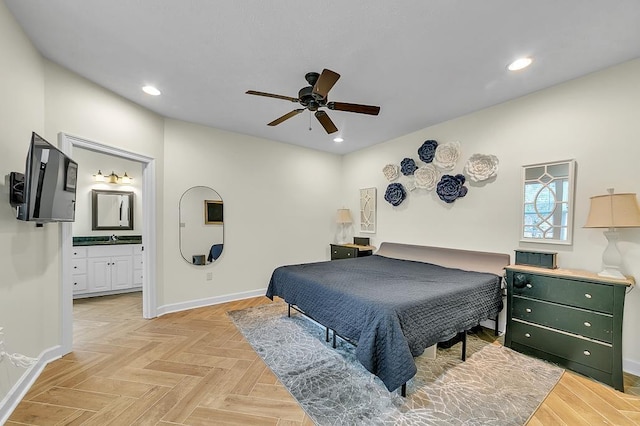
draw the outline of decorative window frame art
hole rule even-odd
[[[376,187],[360,189],[360,231],[363,233],[376,233]]]

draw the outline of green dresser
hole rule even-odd
[[[622,280],[599,277],[595,272],[542,268],[520,265],[511,265],[507,267],[508,304],[505,346],[555,363],[608,384],[624,392],[622,369],[622,328],[625,293],[629,286],[635,285],[632,277]]]

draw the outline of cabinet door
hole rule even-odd
[[[127,289],[132,287],[133,279],[132,260],[132,256],[115,256],[111,258],[111,280],[113,290],[122,289]]]
[[[88,267],[88,290],[91,292],[107,291],[111,290],[111,257],[95,257],[87,259]]]

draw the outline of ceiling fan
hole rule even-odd
[[[325,111],[320,109],[325,107],[331,110],[345,111],[364,114],[374,115],[378,115],[381,107],[366,105],[328,101],[327,94],[341,76],[337,73],[328,69],[324,69],[321,74],[314,72],[309,72],[304,76],[309,85],[300,89],[297,98],[263,92],[248,90],[246,94],[262,96],[286,100],[300,104],[305,108],[298,108],[268,123],[269,126],[275,126],[294,116],[298,115],[306,109],[310,111],[315,112],[315,116],[328,134],[335,133],[338,129]]]

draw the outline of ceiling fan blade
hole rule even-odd
[[[292,117],[304,111],[305,109],[303,108],[301,109],[296,109],[280,117],[269,123],[268,122],[268,126],[275,126]]]
[[[312,91],[314,95],[315,94],[320,95],[323,99],[327,97],[327,95],[330,90],[335,84],[340,77],[340,74],[330,70],[324,69],[315,84]]]
[[[273,94],[269,93],[256,91],[252,90],[249,90],[245,93],[248,94],[262,96],[280,99],[292,101],[290,102],[299,102],[299,99],[282,95]]]
[[[337,131],[338,129],[330,118],[325,111],[316,111],[315,114],[316,117],[323,127],[328,134],[331,134]]]
[[[327,102],[327,107],[332,110],[336,110],[343,111],[366,114],[373,115],[378,115],[380,108],[379,106],[375,106],[355,104],[339,102]]]

